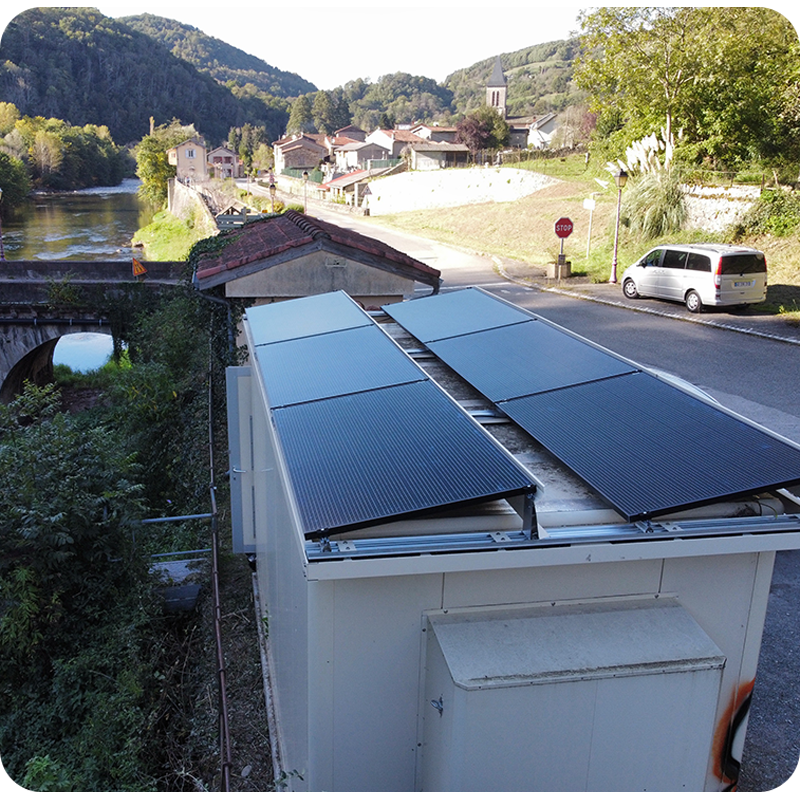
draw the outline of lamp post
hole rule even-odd
[[[614,176],[615,182],[618,188],[618,197],[615,232],[614,246],[611,275],[609,281],[611,283],[617,283],[617,271],[618,249],[619,232],[621,205],[621,199],[622,191],[628,179],[628,174],[621,168]]]
[[[275,206],[276,186],[274,182],[271,182],[269,186],[269,192],[271,197],[272,209],[272,213],[275,214]]]
[[[307,189],[309,174],[307,170],[303,171],[304,189],[304,214],[307,213]]]
[[[2,229],[1,220],[2,213],[0,213],[0,261],[4,262],[5,260]],[[0,203],[2,200],[2,190],[0,187]]]

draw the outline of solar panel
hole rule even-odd
[[[430,349],[589,484],[628,520],[643,519],[719,500],[800,483],[800,449],[613,356],[521,310],[530,322],[489,329],[487,324],[496,318],[492,311],[485,313],[482,333],[470,333],[481,325],[474,319],[477,309],[497,304],[499,317],[506,318],[508,305],[477,289],[448,294],[446,330],[465,332],[445,341],[427,341]],[[424,340],[438,324],[439,308],[434,298],[415,299],[412,313],[401,308],[412,303],[384,307],[386,312],[414,336]],[[552,332],[542,336],[538,324]],[[541,348],[535,344],[537,339],[550,345]],[[426,313],[435,321],[425,321]]]
[[[271,343],[372,324],[370,319],[343,291],[289,300],[249,308],[246,313],[252,337],[256,345]]]
[[[543,322],[531,319],[521,324],[501,327],[428,343],[429,349],[493,402],[636,371],[630,364]]]
[[[504,303],[476,288],[425,297],[424,305],[417,300],[384,306],[384,310],[403,327],[424,343],[472,332],[528,321],[532,315],[514,306]]]
[[[255,347],[256,357],[263,375],[271,407],[276,407],[379,388],[390,385],[426,379],[426,375],[408,358],[401,354],[396,345],[372,323],[368,321],[368,326],[355,328]]]
[[[462,504],[532,493],[536,486],[531,476],[379,329],[377,325],[342,292],[250,309],[247,317],[254,329],[256,363],[270,403],[272,423],[278,435],[306,538],[312,538]]]
[[[754,493],[795,483],[800,477],[800,450],[781,440],[650,375],[635,373],[500,403],[501,409],[599,492],[628,520],[642,519],[747,493]]]
[[[432,381],[429,380],[276,409],[272,417],[281,442],[306,537],[332,534],[373,522],[388,521],[432,509],[525,493],[531,489],[532,479],[441,392]]]

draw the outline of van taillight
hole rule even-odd
[[[722,257],[720,257],[717,264],[714,276],[714,284],[716,288],[721,288],[722,261]]]

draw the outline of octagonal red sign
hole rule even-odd
[[[573,231],[573,222],[568,218],[562,216],[555,224],[555,233],[560,238],[567,238]]]

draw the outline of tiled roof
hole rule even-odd
[[[386,264],[387,271],[402,272],[416,280],[438,288],[440,272],[418,260],[375,239],[289,209],[282,215],[252,222],[228,233],[220,233],[218,240],[231,240],[221,250],[201,257],[195,278],[202,289],[239,278],[241,269],[253,263],[266,261],[294,248],[307,246],[318,240],[326,240],[333,244],[365,254]]]

